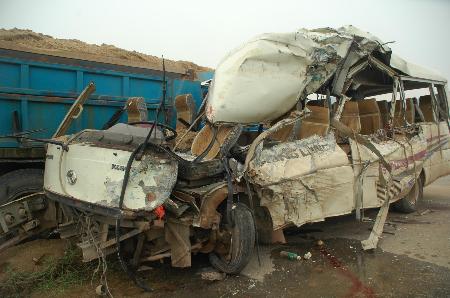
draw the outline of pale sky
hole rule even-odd
[[[373,1],[357,0],[323,1],[315,0],[299,1],[279,0],[237,1],[233,0],[223,1],[175,1],[171,0],[153,1],[129,0],[125,1],[65,0],[54,1],[44,0],[0,0],[0,28],[18,28],[27,29],[61,38],[72,38],[95,44],[107,43],[123,48],[177,60],[189,60],[201,65],[214,67],[227,52],[254,36],[265,32],[291,32],[299,28],[336,27],[351,24],[371,33],[386,41],[397,41],[391,47],[396,53],[408,60],[438,71],[450,79],[450,43],[448,33],[450,29],[450,1],[442,0],[379,0]]]

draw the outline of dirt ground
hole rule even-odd
[[[288,244],[282,245],[261,246],[259,251],[260,263],[256,254],[250,263],[239,276],[228,276],[223,280],[214,282],[202,280],[200,274],[211,269],[204,255],[194,256],[193,267],[188,269],[171,268],[168,263],[156,263],[147,271],[140,273],[141,277],[153,288],[154,292],[146,293],[136,287],[118,267],[110,269],[107,282],[114,297],[185,297],[188,292],[190,296],[205,297],[450,297],[450,176],[439,180],[425,188],[423,205],[419,212],[408,215],[390,212],[383,236],[375,252],[363,252],[359,241],[368,237],[372,222],[356,222],[353,215],[333,218],[321,223],[307,225],[299,229],[290,229],[285,232]],[[96,286],[95,282],[69,288],[62,292],[55,293],[50,291],[32,293],[32,297],[96,297],[94,290]],[[18,262],[22,264],[33,256],[34,242],[10,249],[7,255],[0,255],[0,260],[4,263],[7,256],[10,263]],[[281,249],[302,254],[311,252],[312,258],[308,260],[293,261],[280,257]],[[58,240],[51,240],[50,251],[57,251],[64,247],[64,243],[55,246]],[[376,210],[366,212],[365,216],[375,218]],[[36,246],[45,247],[45,240],[39,240]],[[322,240],[325,244],[318,247],[317,240]],[[43,254],[41,249],[36,255]]]
[[[18,246],[13,247],[5,251],[0,254],[0,282],[6,273],[6,268],[13,270],[24,272],[33,272],[40,269],[40,264],[46,260],[53,258],[57,259],[62,257],[67,246],[66,240],[54,239],[49,240],[43,239],[38,239],[38,240],[27,242]]]

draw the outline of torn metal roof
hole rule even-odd
[[[423,79],[439,81],[447,83],[447,79],[439,73],[435,71],[413,63],[408,61],[393,53],[391,56],[390,65],[391,67],[396,69],[409,76]]]
[[[232,51],[222,60],[216,70],[214,79],[210,88],[206,114],[210,122],[257,123],[274,120],[292,109],[298,100],[312,93],[322,93],[326,88],[336,95],[344,94],[354,98],[361,98],[389,92],[392,88],[392,75],[404,75],[446,83],[446,79],[437,73],[406,61],[393,54],[386,43],[369,33],[352,26],[346,26],[338,29],[324,28],[310,30],[304,29],[289,33],[269,33],[258,36]],[[418,88],[417,84],[405,84],[405,90]],[[370,62],[377,67],[371,67]]]

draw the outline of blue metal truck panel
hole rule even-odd
[[[68,133],[72,133],[86,128],[100,129],[118,109],[122,108],[128,97],[144,97],[148,107],[149,119],[154,119],[156,109],[162,97],[163,75],[161,71],[128,66],[45,55],[7,49],[0,49],[0,135],[5,135],[13,133],[14,112],[18,115],[20,130],[44,129],[32,136],[42,138],[50,138],[56,129],[75,99],[88,83],[92,81],[96,86],[96,91],[85,104],[82,115],[72,123]],[[188,80],[181,74],[168,72],[166,76],[167,88],[166,107],[170,116],[170,124],[174,125],[176,121],[173,102],[176,95],[180,94],[191,93],[198,108],[202,100],[200,80]],[[9,148],[30,147],[29,143],[25,145],[10,139],[0,139],[0,148]],[[126,122],[126,115],[122,115],[120,121]]]
[[[214,73],[213,71],[206,71],[202,72],[199,72],[197,75],[197,76],[200,81],[206,81],[212,79],[213,79]]]

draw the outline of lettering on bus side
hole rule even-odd
[[[112,165],[111,169],[115,170],[124,171],[125,171],[125,166],[121,165],[113,164]]]

